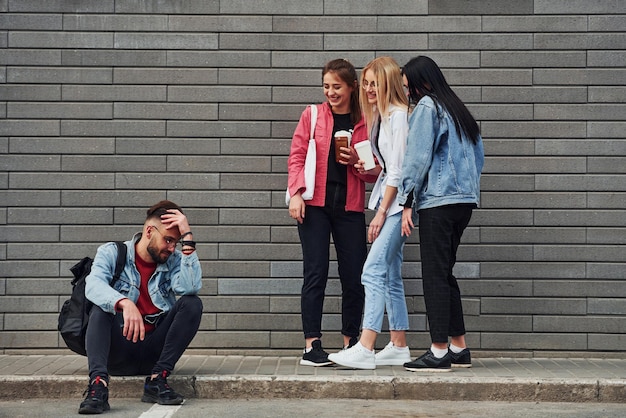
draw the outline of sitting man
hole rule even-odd
[[[169,386],[166,379],[194,337],[199,327],[203,308],[201,300],[197,295],[201,287],[202,272],[188,220],[179,206],[172,202],[164,200],[149,208],[142,232],[126,242],[127,250],[126,263],[119,279],[111,286],[117,258],[117,248],[114,242],[106,243],[98,248],[90,273],[86,279],[86,297],[94,304],[90,314],[86,336],[86,347],[90,379],[86,397],[79,407],[79,414],[97,414],[110,409],[108,401],[109,375],[125,375],[150,374],[145,381],[142,402],[154,402],[164,405],[179,405],[185,400]],[[180,240],[182,245],[180,251],[175,248]]]

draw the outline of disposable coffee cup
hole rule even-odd
[[[371,148],[370,140],[365,140],[355,144],[354,147],[359,157],[359,159],[364,161],[364,170],[371,170],[376,166]]]
[[[347,148],[350,146],[351,138],[351,133],[345,130],[341,130],[336,132],[334,136],[335,142],[335,159],[337,163],[343,160],[340,155],[342,151],[340,148],[343,147]]]

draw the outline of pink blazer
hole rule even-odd
[[[305,201],[306,205],[317,206],[324,206],[325,202],[326,185],[328,165],[328,157],[334,121],[329,104],[325,102],[317,105],[318,115],[314,133],[317,149],[315,187],[312,200]],[[288,160],[288,189],[291,196],[305,189],[304,163],[308,146],[310,132],[311,110],[307,105],[301,116],[292,138],[290,154]],[[364,212],[365,203],[365,182],[372,182],[376,181],[377,176],[369,175],[361,175],[353,166],[347,168],[347,182],[346,211]],[[367,129],[363,117],[354,128],[351,145],[367,140]]]

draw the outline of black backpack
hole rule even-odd
[[[85,278],[90,274],[93,259],[89,257],[85,257],[69,269],[73,273],[74,278],[71,282],[73,288],[71,298],[65,301],[61,309],[58,320],[58,330],[66,344],[73,352],[82,355],[86,355],[85,340],[87,326],[90,311],[93,305],[85,296]],[[115,242],[118,249],[118,253],[114,275],[110,285],[113,286],[120,276],[126,261],[127,248],[125,242]]]

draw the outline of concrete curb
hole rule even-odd
[[[201,398],[286,398],[315,399],[334,398],[408,400],[520,401],[555,402],[626,402],[626,381],[588,379],[584,380],[557,379],[490,378],[478,379],[458,378],[453,380],[427,376],[397,377],[356,376],[336,377],[310,376],[284,376],[208,377],[198,376],[195,382],[196,395]]]
[[[408,377],[380,376],[230,376],[199,376],[172,376],[169,380],[173,387],[187,398],[216,399],[278,398],[299,399],[347,398],[358,399],[411,400],[431,400],[533,402],[626,402],[626,380],[612,379],[544,379],[514,378],[458,378],[454,379],[415,375]],[[0,376],[0,399],[41,398],[81,398],[86,386],[86,378],[81,376]],[[110,396],[114,398],[141,398],[144,377],[112,377],[110,385]]]

